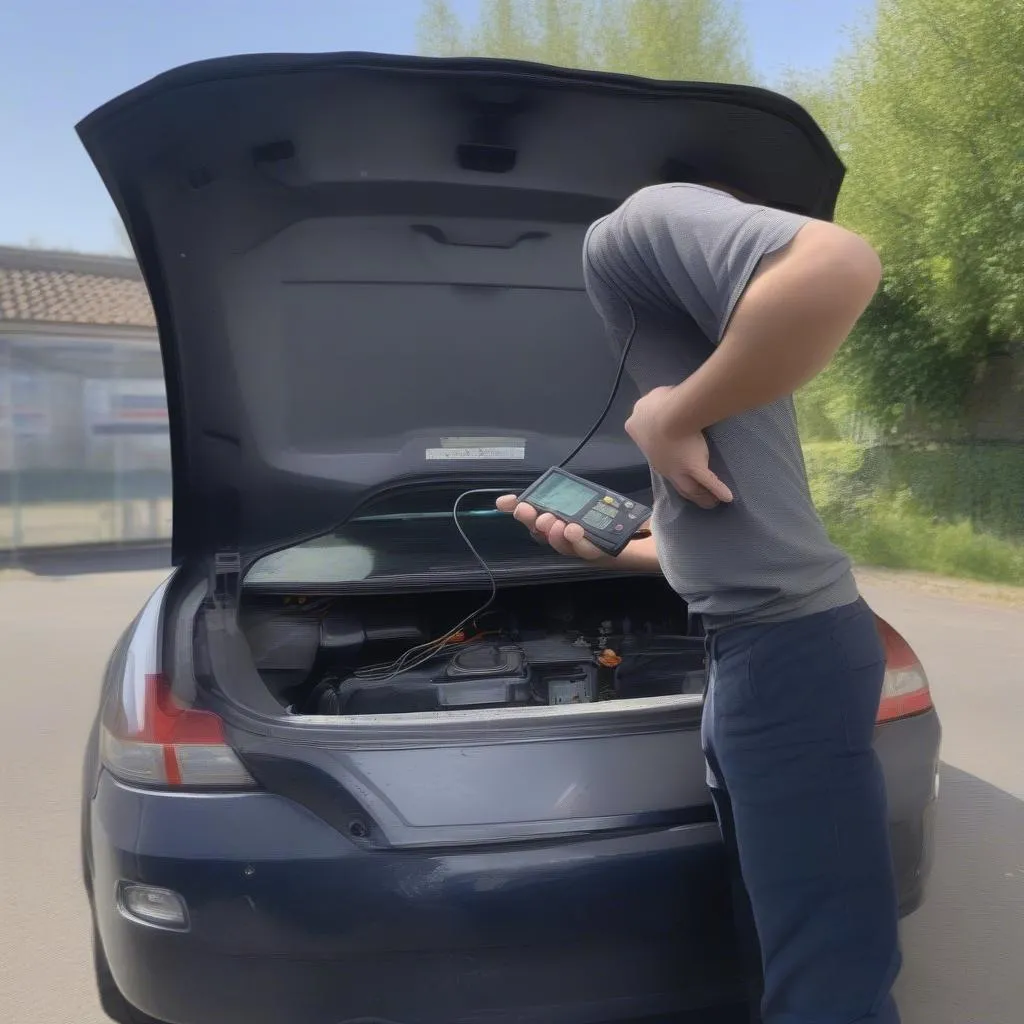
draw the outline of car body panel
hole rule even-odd
[[[579,727],[574,736],[467,742],[437,740],[416,746],[375,748],[369,736],[363,749],[348,745],[343,749],[233,733],[230,739],[251,773],[269,791],[282,794],[322,814],[343,829],[360,831],[364,843],[373,847],[408,848],[534,840],[624,829],[713,820],[713,811],[703,776],[703,759],[698,728],[700,697],[691,698],[693,726],[650,728],[644,731],[594,735]]]
[[[555,844],[518,844],[489,850],[366,851],[298,805],[271,794],[183,797],[131,791],[103,775],[93,809],[96,918],[115,981],[131,1004],[163,1021],[259,1024],[300,1020],[307,1024],[369,1019],[447,1024],[455,1020],[611,1020],[670,1010],[682,999],[700,1007],[735,992],[735,960],[717,828],[713,823]],[[192,930],[183,935],[130,923],[114,906],[113,888],[124,877],[175,890],[188,899]]]
[[[658,81],[504,61],[328,54],[240,56],[176,68],[110,102],[80,123],[79,132],[127,227],[155,308],[164,365],[173,461],[175,561],[240,551],[245,559],[327,533],[380,491],[442,479],[524,484],[564,456],[596,418],[615,373],[616,356],[583,289],[580,253],[585,228],[641,186],[660,180],[729,179],[760,200],[831,218],[845,169],[822,131],[799,105],[779,95],[750,87]],[[621,427],[635,394],[627,381],[605,425],[573,464],[578,471],[624,491],[649,485],[647,468]],[[416,379],[414,398],[396,383]]]
[[[484,1021],[591,1022],[625,1020],[725,1002],[741,992],[729,902],[727,869],[716,823],[710,822],[550,841],[412,850],[371,850],[306,808],[282,796],[262,792],[228,795],[170,794],[131,789],[102,772],[90,812],[96,921],[116,982],[131,1004],[161,1020],[193,1024],[271,1024],[382,1020],[414,1024]],[[937,716],[931,713],[880,728],[878,744],[889,789],[894,860],[904,912],[920,904],[931,858]],[[179,891],[189,904],[191,931],[182,935],[128,921],[116,908],[114,889],[124,879]]]
[[[648,807],[620,807],[620,818],[600,823],[601,832],[575,831],[571,817],[555,818],[564,835],[535,833],[559,806],[540,776],[532,777],[539,791],[488,808],[488,780],[499,787],[502,752],[522,763],[498,738],[488,773],[470,772],[474,786],[461,785],[442,760],[472,749],[450,744],[441,756],[424,745],[378,751],[380,768],[350,752],[379,790],[377,805],[355,786],[319,791],[299,777],[293,789],[236,794],[148,791],[120,783],[97,766],[94,735],[88,752],[83,786],[83,853],[97,934],[114,982],[130,1005],[172,1024],[303,1024],[392,1021],[394,1024],[450,1024],[451,1020],[592,1024],[666,1014],[738,999],[742,990],[731,915],[728,870],[694,746],[687,754],[651,748],[636,778],[661,768],[667,805],[687,802],[703,814],[696,820],[661,823]],[[903,912],[921,902],[930,867],[939,727],[934,711],[878,727],[876,743],[889,792],[892,847]],[[408,779],[460,788],[461,812],[445,793],[447,812],[488,826],[461,841],[444,827],[418,832],[398,817],[388,821],[390,832],[350,828],[367,806],[381,807],[398,786],[399,805],[421,820]],[[121,912],[115,892],[121,882],[140,882],[181,893],[188,904],[190,929],[183,934],[133,922]],[[548,737],[554,761],[538,753],[537,770],[575,777],[587,801],[616,782],[592,755],[589,740],[576,740],[576,760],[566,754],[569,737]],[[231,742],[257,765],[260,743],[234,727]],[[117,684],[118,653],[111,659],[105,689]],[[532,833],[527,839],[508,823],[528,819]],[[339,752],[316,746],[336,770]]]

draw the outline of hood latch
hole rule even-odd
[[[239,551],[217,552],[214,556],[209,589],[211,599],[215,608],[234,611],[238,608],[240,595],[241,561]]]

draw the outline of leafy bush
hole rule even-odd
[[[981,457],[943,450],[916,452],[862,446],[851,442],[821,442],[805,444],[805,456],[812,495],[831,537],[860,564],[899,569],[910,569],[994,582],[1024,585],[1024,534],[1020,522],[1020,498],[1013,504],[1024,475],[1010,472],[1008,462],[1024,458],[1020,451],[983,450]],[[983,493],[994,522],[1005,513],[1004,532],[972,520],[961,511],[965,502],[977,502]]]
[[[1024,445],[930,444],[878,447],[870,450],[865,459],[874,489],[885,492],[907,491],[922,512],[945,522],[971,521],[980,531],[1018,541],[1024,541]]]
[[[982,532],[966,520],[955,523],[942,523],[916,509],[907,492],[890,496],[875,496],[860,503],[854,515],[833,519],[823,514],[830,536],[860,564],[899,569],[909,569],[951,576],[1024,586],[1024,545]]]

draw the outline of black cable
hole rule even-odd
[[[386,681],[404,672],[418,667],[440,654],[454,636],[489,610],[497,598],[498,586],[496,577],[483,557],[468,536],[459,518],[460,506],[465,499],[477,495],[506,493],[507,488],[485,488],[465,491],[456,498],[451,511],[455,527],[466,546],[488,578],[490,590],[487,600],[440,637],[406,651],[395,661],[387,665],[370,666],[357,671],[355,675],[362,679],[378,681]]]
[[[452,637],[489,610],[496,600],[498,591],[497,579],[488,564],[467,535],[459,518],[459,508],[464,499],[473,496],[488,494],[504,495],[508,488],[485,488],[465,491],[456,498],[452,508],[452,516],[455,527],[467,548],[487,576],[490,586],[490,593],[486,602],[440,637],[406,651],[395,661],[386,665],[369,666],[357,671],[356,675],[365,680],[385,681],[421,665],[435,657],[447,646]],[[626,302],[630,318],[630,327],[607,400],[598,417],[573,450],[557,466],[564,469],[590,441],[603,424],[614,404],[625,370],[628,357],[637,332],[637,318],[632,305]]]
[[[609,395],[605,405],[597,419],[581,440],[563,461],[559,463],[557,468],[565,468],[591,440],[601,426],[611,410],[617,395],[624,373],[628,357],[637,332],[637,319],[632,305],[627,302],[626,306],[629,312],[631,325],[620,359]]]

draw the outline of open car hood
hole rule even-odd
[[[614,376],[616,359],[582,287],[581,246],[586,227],[638,188],[671,175],[673,164],[711,179],[726,178],[763,202],[831,218],[844,166],[806,111],[781,96],[749,87],[662,82],[504,61],[341,54],[244,56],[202,62],[173,70],[113,100],[84,119],[77,129],[126,224],[155,308],[166,379],[173,463],[175,560],[235,551],[246,558],[330,531],[376,495],[403,485],[524,484],[564,456],[600,413]],[[604,427],[573,464],[574,471],[625,489],[649,485],[647,467],[621,428],[637,393],[625,382]]]

